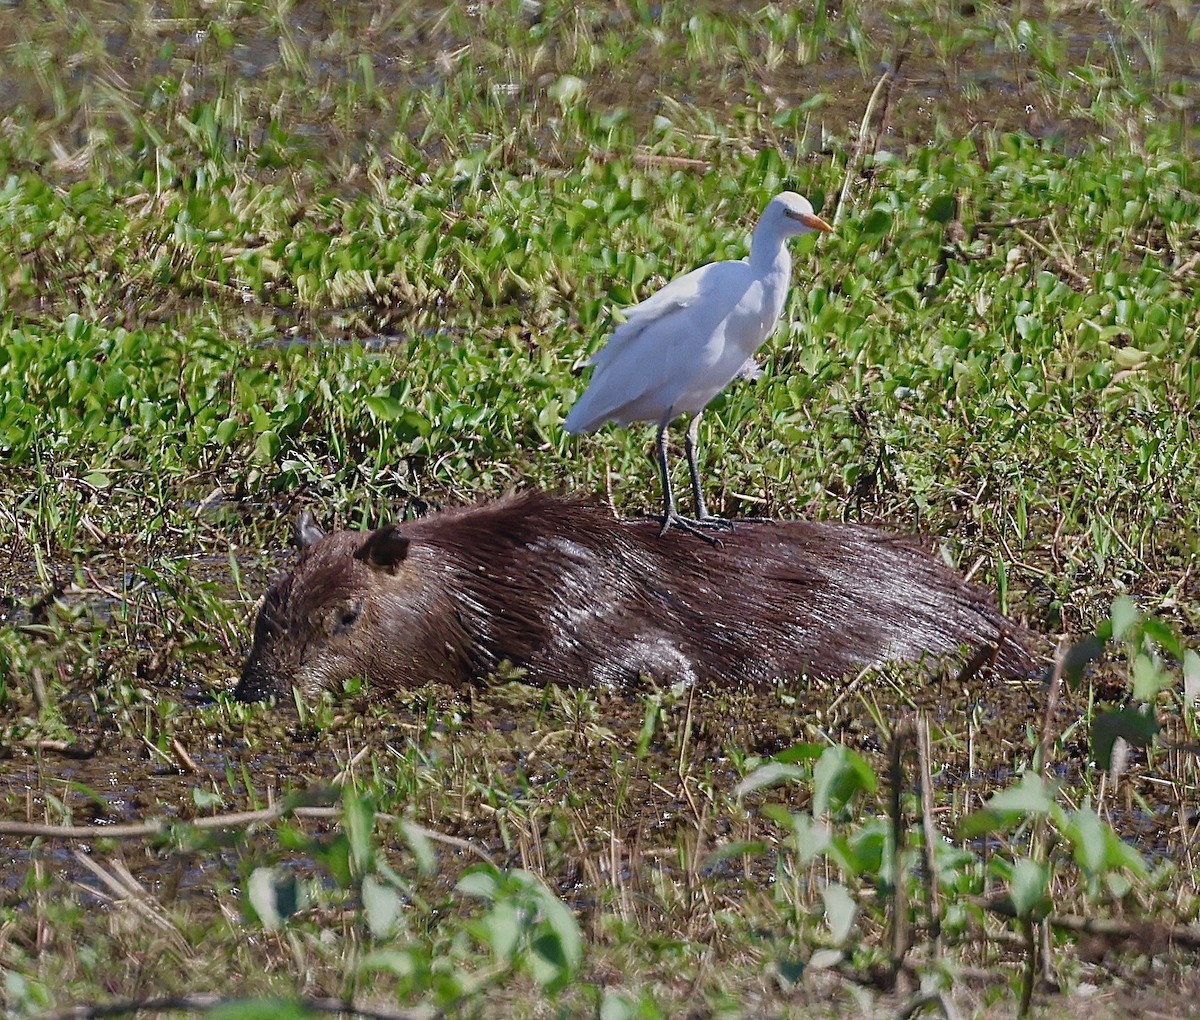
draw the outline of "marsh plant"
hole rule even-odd
[[[1145,986],[1163,1011],[1192,1008],[1176,991],[1197,944],[1193,844],[1197,597],[1200,213],[1196,93],[1200,24],[1189,5],[898,2],[782,5],[528,2],[348,5],[171,2],[8,5],[0,22],[0,70],[9,88],[0,134],[0,825],[0,997],[15,1017],[89,1004],[274,1017],[357,1007],[380,1015],[823,1015],[833,1011],[1073,1009],[1068,993],[1098,986],[1120,1012]],[[618,429],[568,438],[561,425],[619,311],[701,262],[745,256],[750,228],[770,196],[799,190],[837,232],[794,242],[796,267],[781,327],[762,350],[763,378],[731,386],[705,411],[706,497],[719,515],[847,518],[919,533],[1045,639],[1046,675],[1007,685],[974,668],[921,680],[901,667],[825,683],[787,677],[768,689],[557,691],[502,674],[466,692],[427,687],[384,701],[364,677],[315,702],[264,708],[230,703],[257,596],[285,565],[295,513],[312,508],[326,526],[364,527],[526,486],[592,494],[631,515],[656,508],[646,432]]]

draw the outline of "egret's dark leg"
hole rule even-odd
[[[662,525],[660,537],[665,535],[674,526],[695,535],[717,547],[721,544],[719,539],[700,530],[700,526],[711,526],[717,519],[711,517],[706,520],[693,521],[680,516],[676,509],[670,478],[667,454],[667,440],[668,420],[660,425],[656,441],[657,456],[660,469],[664,501]]]
[[[702,412],[698,412],[690,421],[686,434],[685,444],[697,516],[695,523],[711,527],[732,527],[732,523],[709,513],[703,495],[698,459],[698,431],[700,418]]]

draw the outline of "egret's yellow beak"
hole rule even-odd
[[[814,214],[796,214],[789,210],[785,213],[790,217],[797,220],[812,229],[823,232],[832,232],[833,228],[824,220]]]

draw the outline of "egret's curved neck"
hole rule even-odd
[[[786,244],[786,238],[774,227],[760,222],[752,236],[749,257],[749,262],[752,268],[762,275],[772,272],[781,273],[786,279],[791,273],[791,256]]]

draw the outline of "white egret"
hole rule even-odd
[[[794,192],[783,192],[769,201],[754,231],[748,258],[710,263],[675,279],[649,298],[625,311],[626,321],[613,331],[604,347],[588,361],[595,369],[590,383],[563,423],[567,433],[591,432],[610,420],[625,425],[639,420],[658,423],[657,449],[664,501],[662,535],[674,525],[714,542],[696,526],[728,526],[728,522],[709,514],[703,498],[697,454],[699,418],[706,405],[738,375],[756,376],[759,371],[752,357],[774,329],[784,305],[791,275],[791,258],[785,242],[791,236],[833,229],[815,213],[807,200]],[[682,518],[676,511],[667,462],[667,431],[671,422],[680,415],[692,415],[686,434],[686,448],[697,518]]]

